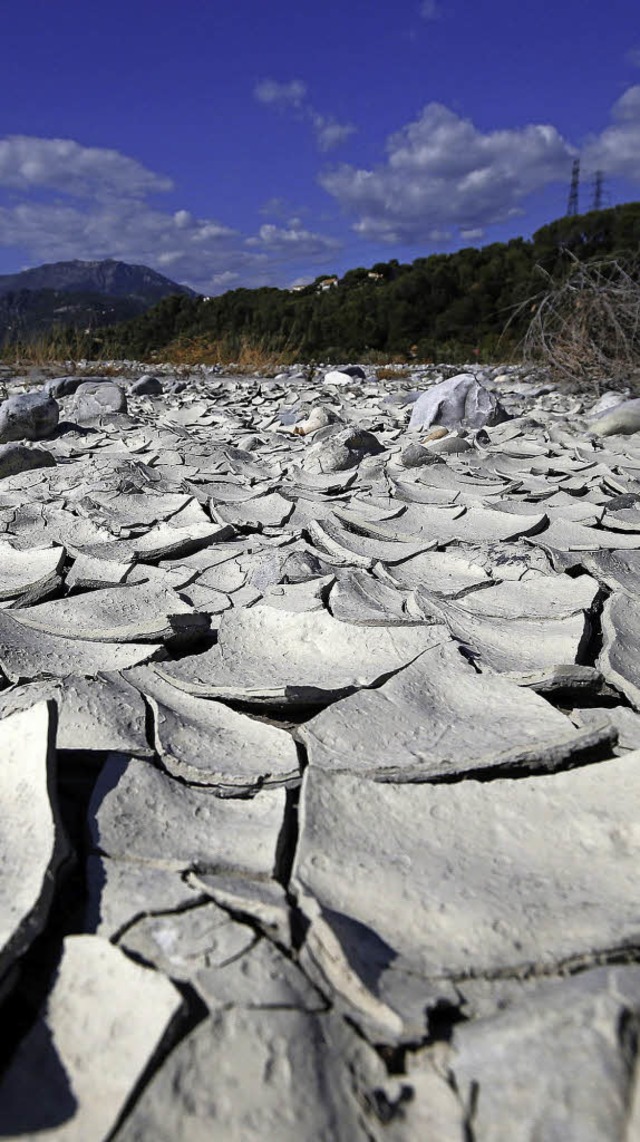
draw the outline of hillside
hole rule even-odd
[[[0,294],[0,342],[11,343],[52,335],[62,330],[75,329],[84,332],[105,326],[127,321],[144,313],[150,304],[136,298],[112,297],[103,294],[39,289],[22,289]]]
[[[247,344],[275,354],[285,352],[299,360],[338,360],[373,354],[436,359],[472,353],[496,354],[506,324],[519,304],[545,288],[540,268],[557,277],[573,263],[567,252],[580,259],[621,253],[637,253],[640,247],[640,201],[557,221],[540,228],[532,237],[416,259],[411,265],[393,261],[352,269],[340,279],[321,278],[300,290],[238,289],[212,299],[182,295],[166,298],[139,318],[109,330],[94,341],[93,354],[100,357],[108,343],[110,353],[139,359],[178,353],[237,359]],[[527,321],[526,312],[510,328],[511,343],[515,345]]]
[[[46,264],[13,274],[0,275],[0,295],[23,290],[37,291],[48,290],[73,293],[94,294],[139,300],[147,306],[173,294],[181,294],[193,297],[198,296],[190,288],[179,284],[144,265],[131,265],[117,260],[89,261],[74,260]]]

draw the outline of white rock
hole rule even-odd
[[[462,373],[441,382],[422,394],[414,404],[408,429],[425,429],[437,424],[450,428],[466,427],[478,429],[486,425],[496,424],[506,418],[504,411],[496,397],[479,383],[472,373]]]

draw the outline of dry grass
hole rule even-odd
[[[603,382],[608,388],[640,380],[640,266],[637,259],[606,258],[582,263],[572,256],[574,264],[568,275],[560,282],[556,282],[542,270],[549,286],[543,294],[522,303],[514,316],[530,311],[532,315],[521,345],[524,361],[543,363],[562,378],[589,385],[599,392]]]
[[[410,377],[412,373],[411,369],[407,367],[389,365],[375,369],[377,380],[398,379],[402,379]]]
[[[187,339],[178,339],[154,354],[155,359],[181,366],[214,365],[224,365],[243,373],[263,373],[270,372],[295,363],[300,357],[299,349],[286,347],[279,351],[269,349],[263,344],[251,342],[246,338],[236,341],[219,340],[213,341],[205,337]]]

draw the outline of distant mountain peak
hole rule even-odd
[[[106,297],[125,298],[152,305],[171,294],[198,295],[188,287],[175,282],[147,266],[127,263],[113,259],[85,261],[77,259],[45,264],[14,274],[0,275],[0,295],[23,290],[52,290],[69,293],[98,293]]]

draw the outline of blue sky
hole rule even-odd
[[[0,0],[2,47],[0,118],[0,274],[50,261],[112,257],[145,264],[210,295],[238,286],[292,285],[320,275],[398,257],[400,261],[530,233],[565,212],[572,159],[581,155],[581,210],[591,207],[593,173],[602,168],[606,206],[640,198],[640,7],[637,0],[557,0],[554,6],[528,0],[325,0],[321,3],[287,0],[113,0],[97,5],[77,0]]]

